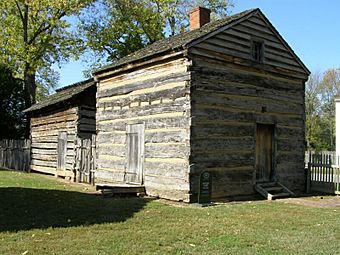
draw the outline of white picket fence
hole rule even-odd
[[[307,162],[307,192],[313,191],[317,192],[321,192],[335,194],[340,194],[340,161],[336,159],[334,152],[323,152],[319,153],[309,152],[306,162]]]

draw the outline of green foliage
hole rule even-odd
[[[233,5],[231,1],[224,1],[220,0],[216,1],[208,0],[203,1],[169,0],[156,0],[152,1],[140,0],[99,0],[93,5],[82,12],[81,19],[79,26],[79,33],[89,50],[87,60],[93,68],[98,67],[109,62],[112,62],[165,37],[177,34],[187,29],[188,25],[188,15],[189,9],[198,6],[204,6],[212,10],[213,16],[215,18],[227,15],[229,10]]]
[[[52,0],[15,0],[11,1],[0,1],[0,22],[1,26],[0,35],[0,59],[15,70],[15,75],[23,79],[25,83],[26,99],[26,107],[30,106],[35,100],[36,85],[45,93],[56,85],[57,80],[55,74],[52,79],[48,76],[46,71],[52,64],[65,62],[71,57],[78,57],[82,49],[82,42],[70,29],[70,25],[65,18],[68,16],[77,15],[80,10],[93,1],[91,0],[60,0],[56,1]],[[36,78],[39,83],[36,84]]]
[[[340,69],[328,69],[322,74],[318,72],[312,74],[306,85],[305,98],[306,120],[306,134],[307,148],[310,150],[328,150],[332,151],[335,150],[335,108],[334,99],[340,90]]]
[[[24,88],[23,83],[21,80],[14,78],[12,72],[9,68],[2,64],[0,64],[0,131],[0,139],[15,139],[22,138],[24,133],[25,127],[25,117],[22,111],[25,107],[24,100]]]

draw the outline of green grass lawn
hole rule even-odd
[[[340,254],[340,208],[321,209],[289,204],[281,202],[266,202],[262,201],[220,205],[203,208],[195,208],[191,206],[174,206],[155,200],[144,198],[103,198],[99,195],[84,192],[84,187],[66,184],[44,176],[0,170],[0,254]]]

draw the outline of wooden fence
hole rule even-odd
[[[0,168],[12,169],[16,170],[25,171],[29,171],[30,165],[30,145],[31,143],[29,139],[15,140],[9,140],[5,139],[7,140],[0,140]]]
[[[94,184],[95,164],[95,149],[96,137],[94,134],[91,139],[83,139],[77,138],[76,145],[76,182],[90,183]]]
[[[307,166],[307,192],[313,191],[318,192],[322,192],[334,194],[340,194],[340,169],[339,160],[336,160],[334,153],[321,153],[317,154],[309,153]]]

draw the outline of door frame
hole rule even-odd
[[[126,164],[124,178],[124,182],[128,184],[140,184],[140,185],[144,183],[144,169],[145,149],[145,123],[143,122],[139,122],[135,123],[127,123],[126,128]],[[135,171],[136,173],[136,181],[132,181],[128,180],[127,175],[132,173],[130,172],[129,171],[129,153],[130,155],[129,143],[128,138],[129,140],[129,135],[131,132],[131,127],[134,125],[141,125],[141,128],[137,131],[138,135],[138,141],[139,147],[140,161],[139,168]]]
[[[257,154],[257,135],[258,125],[263,125],[272,126],[273,133],[272,134],[272,157],[270,178],[269,181],[277,181],[277,127],[276,123],[270,122],[256,122],[255,125],[255,131],[254,140],[255,144],[254,155],[254,163],[253,182],[255,184],[262,181],[258,181],[256,176],[257,174],[256,156]]]
[[[56,170],[63,171],[67,170],[66,169],[67,148],[67,146],[68,135],[67,131],[59,131],[58,133],[57,152],[57,165]],[[59,142],[62,141],[63,141],[63,143]],[[63,155],[63,159],[62,157]]]

